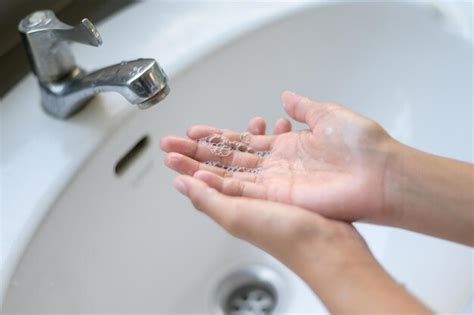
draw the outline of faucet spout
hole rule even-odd
[[[144,109],[156,104],[167,96],[169,92],[169,88],[167,84],[167,77],[162,69],[154,59],[138,59],[132,61],[124,62],[97,70],[88,74],[78,68],[71,72],[70,77],[64,79],[59,82],[47,83],[40,83],[42,94],[42,106],[49,113],[56,117],[62,118],[66,118],[72,115],[81,109],[87,102],[90,98],[99,93],[106,92],[116,92],[120,94],[132,104],[137,104],[139,108]]]
[[[76,64],[71,48],[66,44],[70,41],[95,46],[101,45],[102,39],[94,25],[88,19],[84,19],[78,26],[70,26],[60,21],[55,15],[53,11],[45,10],[32,13],[20,21],[19,28],[28,57],[34,73],[38,79],[42,99],[41,103],[46,112],[54,117],[62,119],[68,118],[84,107],[89,99],[101,92],[116,92],[122,94],[131,104],[137,104],[139,108],[145,109],[164,99],[169,93],[166,74],[154,59],[139,59],[106,67],[91,73],[87,73]]]

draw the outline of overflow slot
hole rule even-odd
[[[148,146],[150,141],[149,136],[145,135],[131,148],[128,151],[116,164],[114,169],[117,176],[121,176],[145,150]]]

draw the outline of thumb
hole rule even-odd
[[[288,115],[297,121],[305,123],[312,129],[316,126],[317,121],[333,109],[340,106],[333,104],[326,104],[314,101],[306,97],[302,96],[290,91],[283,92],[281,97],[285,111],[289,114]]]

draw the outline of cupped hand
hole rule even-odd
[[[285,118],[276,122],[273,135],[264,135],[265,123],[261,118],[253,119],[248,128],[252,134],[249,145],[252,149],[259,151],[269,151],[268,155],[261,157],[255,154],[235,150],[230,155],[223,157],[212,154],[208,147],[198,144],[196,140],[215,134],[220,134],[234,141],[239,141],[241,133],[199,125],[191,127],[187,132],[188,138],[169,136],[162,139],[161,148],[168,153],[165,163],[171,168],[183,174],[195,176],[226,195],[237,196],[280,202],[304,208],[331,218],[349,221],[360,220],[382,223],[394,214],[385,198],[384,179],[387,161],[396,142],[378,124],[339,105],[330,103],[320,103],[287,91],[282,96],[284,108],[290,117],[307,125],[308,129],[297,131],[291,131],[291,125]],[[219,161],[223,165],[261,169],[258,174],[243,172],[228,172],[223,168],[207,165],[202,162],[209,161]],[[197,172],[202,169],[208,172]]]
[[[218,191],[216,186],[209,185],[196,177],[204,177],[212,173],[205,171],[198,171],[195,177],[186,175],[179,175],[174,182],[175,188],[190,199],[196,209],[200,210],[210,217],[235,237],[245,240],[266,251],[284,263],[305,278],[310,278],[316,267],[327,273],[332,272],[336,273],[347,268],[351,265],[362,266],[372,266],[376,263],[362,237],[350,223],[328,219],[300,207],[269,201],[243,197],[226,195]]]
[[[196,208],[204,212],[233,235],[249,242],[268,252],[298,274],[320,298],[331,313],[352,314],[376,314],[385,312],[400,314],[430,314],[429,310],[392,279],[375,260],[361,236],[350,223],[328,219],[318,214],[299,207],[271,201],[235,196],[226,195],[218,191],[219,187],[206,184],[197,178],[205,177],[210,174],[206,171],[197,171],[195,177],[180,175],[174,181],[175,188],[188,197]]]
[[[208,146],[195,140],[217,134],[232,141],[242,140],[241,133],[205,126],[193,126],[188,131],[188,138],[169,136],[162,139],[161,148],[168,153],[165,161],[168,166],[182,174],[175,179],[174,186],[191,200],[194,206],[209,216],[233,235],[257,246],[274,256],[300,275],[317,294],[332,313],[378,313],[389,310],[395,313],[430,313],[430,311],[395,282],[390,277],[375,260],[361,236],[348,221],[363,219],[383,223],[392,214],[385,197],[384,181],[387,162],[397,143],[377,124],[336,104],[322,104],[286,91],[282,97],[285,109],[292,119],[306,123],[309,129],[292,132],[289,120],[281,119],[276,122],[272,135],[265,135],[266,124],[262,118],[253,118],[246,129],[252,134],[244,151],[234,150],[224,156],[216,156]],[[231,172],[227,166],[241,167],[244,172]],[[264,157],[252,151],[269,151]],[[218,162],[219,167],[208,165],[207,161]],[[258,174],[245,171],[249,169],[259,169]]]

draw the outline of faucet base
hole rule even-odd
[[[89,97],[78,97],[77,93],[70,93],[73,83],[79,81],[86,75],[85,71],[79,68],[75,68],[65,77],[59,81],[52,83],[45,83],[39,82],[39,86],[41,93],[41,105],[45,112],[56,118],[62,119],[66,119],[72,116],[84,108],[89,101],[93,98],[93,94]]]

